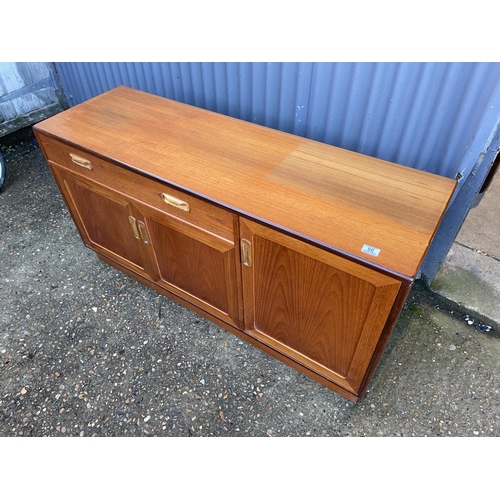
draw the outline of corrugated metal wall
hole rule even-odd
[[[466,178],[486,144],[500,116],[500,63],[158,63],[102,63],[68,62],[56,64],[70,107],[118,85],[123,84],[156,94],[330,144],[423,170],[454,178],[459,171]]]
[[[55,63],[69,104],[73,106],[118,85],[123,84],[155,94],[358,152],[452,178],[460,177],[459,187],[434,239],[420,274],[428,283],[432,280],[455,238],[500,148],[500,63],[292,63],[158,63],[67,62]]]

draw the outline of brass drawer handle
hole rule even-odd
[[[76,164],[89,170],[90,170],[94,169],[90,161],[77,155],[70,153],[71,160]]]
[[[188,212],[190,212],[190,207],[188,203],[181,200],[165,193],[162,193],[161,196],[164,202],[181,210]]]

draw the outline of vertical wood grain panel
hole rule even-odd
[[[305,366],[319,373],[355,394],[360,389],[366,372],[401,285],[399,281],[372,271],[248,220],[242,220],[240,224],[242,237],[251,242],[252,262],[251,267],[243,267],[243,277],[245,312],[245,332],[280,352],[299,361]]]

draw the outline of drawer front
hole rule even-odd
[[[230,212],[211,203],[185,193],[160,182],[109,162],[87,152],[51,138],[43,136],[40,140],[48,160],[84,176],[89,179],[121,192],[145,204],[234,243],[235,233],[234,227],[237,217]]]

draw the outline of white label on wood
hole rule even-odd
[[[371,255],[377,258],[380,252],[380,249],[366,244],[364,244],[361,250],[363,252]]]

